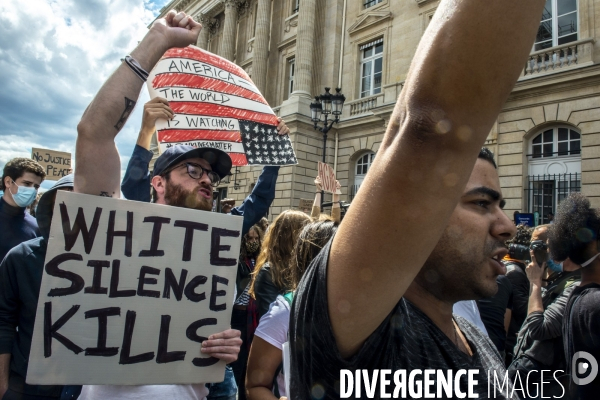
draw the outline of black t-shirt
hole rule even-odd
[[[565,310],[563,326],[563,340],[568,368],[571,374],[584,379],[588,377],[591,369],[589,365],[593,362],[580,358],[581,362],[588,364],[588,369],[578,372],[580,362],[578,360],[576,365],[571,365],[573,356],[576,352],[588,352],[595,360],[597,369],[600,362],[600,284],[593,283],[577,287],[571,293]],[[573,384],[571,388],[576,392],[581,400],[598,399],[600,391],[600,371],[592,382],[584,385],[577,385]]]
[[[512,295],[512,315],[507,335],[505,349],[507,353],[507,364],[512,360],[512,356],[517,340],[517,336],[527,316],[530,285],[530,283],[525,272],[526,264],[513,261],[505,262],[507,269],[507,276],[511,283],[513,288]]]
[[[411,371],[429,369],[447,371],[452,369],[453,375],[459,370],[478,370],[474,391],[482,398],[495,397],[488,394],[488,372],[497,374],[501,383],[505,373],[504,365],[492,342],[473,325],[459,316],[454,317],[474,353],[473,358],[460,351],[454,344],[427,316],[403,297],[392,312],[371,335],[356,354],[347,360],[342,358],[337,349],[328,314],[327,295],[327,262],[331,244],[331,240],[307,270],[297,290],[290,320],[291,385],[290,393],[293,400],[326,399],[340,399],[340,370],[345,369],[354,374],[356,370],[368,370],[371,377],[374,370],[392,370],[387,377],[391,382],[386,391],[392,394],[395,387],[393,376],[397,370],[406,370],[406,384]],[[460,391],[467,393],[467,377],[463,375],[460,379]],[[378,379],[374,398],[380,398],[380,381]],[[369,398],[362,383],[361,398]],[[433,376],[433,390],[437,391],[436,376]],[[505,399],[498,388],[496,398]],[[453,394],[447,397],[442,390],[442,398],[455,398]],[[489,386],[494,389],[493,377]],[[423,381],[425,377],[421,375],[416,378]],[[411,398],[407,391],[407,398]]]
[[[503,275],[499,275],[496,280],[498,285],[498,292],[492,297],[481,299],[477,301],[481,317],[491,340],[500,352],[505,351],[506,333],[504,322],[504,317],[507,309],[512,309],[512,285],[509,279]]]

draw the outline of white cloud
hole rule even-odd
[[[28,0],[0,2],[0,89],[0,141],[0,169],[11,158],[21,156],[30,157],[31,147],[42,147],[74,153],[77,124],[83,112],[104,81],[119,64],[121,58],[130,53],[146,32],[148,24],[154,19],[159,9],[167,0],[148,1],[143,0]],[[149,99],[144,88],[137,109],[115,141],[122,155],[123,170],[135,143],[141,119],[141,105]]]

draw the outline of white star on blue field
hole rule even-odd
[[[0,88],[0,152],[0,169],[13,157],[30,157],[32,146],[74,153],[77,124],[86,107],[105,80],[144,35],[148,26],[169,0],[20,0],[0,2]],[[134,112],[116,140],[121,157],[121,166],[124,171],[135,144],[141,121],[142,105],[150,99],[144,87]],[[52,186],[54,182],[43,182],[44,189]]]

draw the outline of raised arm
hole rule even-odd
[[[246,234],[250,229],[254,225],[263,217],[267,215],[268,210],[272,203],[275,197],[275,189],[279,170],[279,166],[265,166],[258,179],[250,195],[244,199],[243,203],[238,207],[231,208],[231,215],[243,216],[242,236]],[[279,117],[277,129],[279,135],[288,135],[290,131],[284,121]]]
[[[352,355],[391,311],[414,279],[438,241],[467,182],[481,147],[522,69],[533,42],[545,0],[442,0],[419,45],[378,154],[334,239],[328,265],[327,281],[329,314],[338,348],[343,356]],[[371,280],[360,279],[368,268]]]
[[[126,198],[131,200],[147,202],[151,202],[150,189],[150,184],[151,178],[149,170],[149,164],[154,154],[150,150],[152,138],[156,130],[155,124],[158,119],[172,119],[174,114],[167,100],[163,98],[156,97],[145,104],[142,120],[142,124],[134,150],[128,164],[121,186],[121,191]]]
[[[316,193],[311,212],[311,218],[316,219],[318,219],[321,213],[321,200],[322,184],[321,179],[318,175],[314,180]]]
[[[119,197],[120,165],[120,158],[114,141],[115,137],[124,126],[135,105],[144,82],[124,61],[104,84],[84,113],[78,127],[78,135],[76,147],[75,191],[81,193]],[[170,47],[185,47],[195,42],[202,26],[184,13],[176,13],[173,9],[162,19],[156,21],[131,55],[140,68],[149,72]]]

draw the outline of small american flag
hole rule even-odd
[[[159,96],[167,99],[176,116],[171,121],[157,120],[158,141],[162,150],[176,144],[187,144],[197,147],[215,147],[227,152],[231,156],[234,166],[253,165],[285,165],[296,164],[297,160],[289,137],[277,135],[277,118],[266,101],[242,68],[220,57],[193,46],[181,49],[170,49],[162,58],[149,76],[148,82],[151,98]]]

